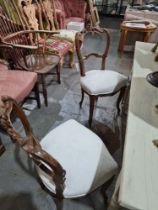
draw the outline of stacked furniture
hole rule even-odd
[[[47,88],[45,79],[45,75],[52,74],[52,69],[55,67],[58,81],[60,84],[60,70],[63,62],[64,56],[70,49],[71,55],[73,54],[72,50],[74,45],[70,42],[62,39],[62,40],[53,37],[54,34],[58,34],[59,33],[52,30],[38,30],[38,26],[42,24],[42,18],[39,23],[36,17],[34,5],[27,2],[23,6],[23,11],[18,8],[14,1],[12,1],[7,4],[9,4],[9,11],[4,7],[5,15],[0,14],[0,29],[1,47],[4,51],[1,51],[5,59],[12,63],[14,69],[18,69],[36,72],[38,75],[38,79],[41,84],[44,98],[44,102],[46,106],[48,105],[47,92]],[[11,50],[9,49],[3,49],[4,46],[3,44],[11,46]],[[70,59],[73,63],[72,55]],[[38,11],[41,12],[40,8]]]

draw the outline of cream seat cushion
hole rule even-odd
[[[42,147],[58,161],[66,171],[66,177],[64,193],[63,193],[65,198],[70,198],[83,196],[100,186],[113,176],[117,171],[117,163],[116,163],[99,137],[88,129],[80,124],[74,120],[68,120],[68,121],[54,129],[50,132],[42,139],[41,143]],[[37,166],[37,171],[43,183],[49,191],[55,192],[55,187],[52,179],[41,170]]]
[[[75,39],[75,36],[78,31],[74,30],[62,29],[56,31],[60,33],[59,34],[55,34],[52,36],[57,37],[60,39],[63,39],[68,41],[72,43],[74,43]]]
[[[117,72],[109,70],[92,70],[85,73],[87,74],[83,77],[81,77],[81,85],[84,90],[89,94],[91,95],[108,94],[112,93],[119,90],[121,88],[126,85],[127,79],[127,77]]]

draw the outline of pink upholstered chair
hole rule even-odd
[[[33,72],[29,72],[18,70],[9,70],[7,65],[3,62],[5,61],[0,60],[0,96],[5,95],[12,97],[18,103],[19,103],[23,102],[33,89],[35,92],[35,100],[36,98],[38,108],[40,108],[40,101],[38,88],[37,77],[37,73]]]
[[[66,28],[66,25],[70,22],[83,22],[85,21],[86,9],[86,5],[87,5],[85,0],[54,0],[55,11],[56,13],[57,19],[59,24],[59,28]]]

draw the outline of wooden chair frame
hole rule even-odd
[[[4,130],[6,134],[10,137],[12,142],[25,151],[30,159],[34,162],[35,166],[39,167],[42,170],[48,175],[51,176],[52,179],[55,185],[56,192],[55,194],[49,191],[43,184],[39,176],[39,179],[40,183],[43,189],[47,191],[49,194],[55,198],[55,202],[57,209],[58,210],[62,210],[63,204],[63,191],[65,187],[65,178],[66,172],[57,160],[45,151],[44,151],[39,143],[39,141],[35,135],[34,134],[26,117],[24,113],[15,100],[7,96],[1,96],[0,101],[0,128]],[[12,123],[12,115],[13,113],[15,117],[19,118],[21,122],[25,132],[25,137],[19,134]],[[114,176],[112,176],[106,183],[101,186],[101,193],[102,193],[104,197],[105,203],[107,203],[107,197],[105,191],[109,187],[113,180]],[[0,157],[5,151],[5,147],[0,138]]]
[[[65,177],[65,171],[56,159],[55,159],[42,149],[41,145],[40,145],[38,140],[33,133],[28,121],[23,111],[13,99],[7,96],[3,96],[1,97],[0,106],[0,126],[10,137],[13,143],[15,144],[24,150],[28,155],[28,156],[35,164],[37,166],[47,174],[52,177],[54,184],[55,182],[56,190],[56,197],[60,199],[64,198],[63,197],[63,193]],[[25,131],[26,137],[23,137],[17,132],[12,123],[11,114],[14,113],[20,120],[22,124]],[[2,154],[5,150],[5,148],[0,138],[0,154]]]
[[[110,43],[110,36],[108,31],[104,28],[92,28],[88,30],[86,30],[84,31],[76,34],[76,40],[75,38],[76,44],[76,49],[79,63],[80,71],[80,76],[84,78],[86,69],[84,63],[84,61],[93,56],[97,58],[101,58],[101,70],[107,71],[105,70],[105,66],[106,60],[108,54]],[[93,33],[97,33],[104,34],[106,42],[106,44],[104,52],[101,54],[93,53],[93,52],[86,55],[82,55],[81,51],[81,47],[83,43],[84,38],[88,33],[93,34]],[[120,103],[125,92],[126,87],[124,87],[120,89],[119,90],[109,94],[104,94],[92,95],[90,94],[81,87],[81,97],[80,106],[81,108],[84,98],[84,93],[86,93],[89,97],[90,102],[89,115],[89,126],[91,127],[94,109],[95,102],[97,102],[99,96],[100,97],[112,96],[114,95],[119,92],[120,92],[119,96],[117,100],[117,105],[118,115],[120,112]]]

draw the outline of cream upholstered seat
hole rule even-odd
[[[116,174],[117,170],[117,164],[110,154],[105,146],[99,137],[91,131],[74,120],[68,120],[68,121],[59,126],[51,131],[42,139],[41,144],[43,149],[48,153],[54,157],[62,166],[66,172],[65,179],[65,188],[63,194],[64,198],[71,198],[83,196],[92,191],[103,184]],[[37,166],[37,171],[42,181],[46,188],[55,194],[55,186],[53,182],[51,177],[49,176],[39,168]]]
[[[109,70],[104,71],[102,70],[92,70],[85,73],[87,74],[83,77],[81,77],[81,85],[84,90],[88,93],[93,95],[104,94],[109,94],[119,90],[126,85],[127,81],[127,77],[117,72]]]
[[[126,86],[128,78],[125,76],[115,71],[105,69],[105,64],[106,58],[108,54],[110,43],[110,36],[107,30],[103,28],[91,28],[86,31],[86,30],[76,34],[75,41],[80,70],[80,74],[81,78],[80,77],[81,87],[82,97],[80,103],[81,107],[84,97],[84,93],[88,94],[90,102],[89,115],[89,125],[91,126],[93,116],[94,106],[95,102],[97,102],[98,97],[112,96],[119,92],[119,95],[117,101],[117,106],[118,114],[120,111],[120,103],[124,93]],[[101,70],[93,67],[87,71],[87,66],[84,61],[93,56],[93,61],[91,58],[91,62],[89,66],[92,66],[98,64],[98,62],[96,62],[96,58],[101,60]]]

